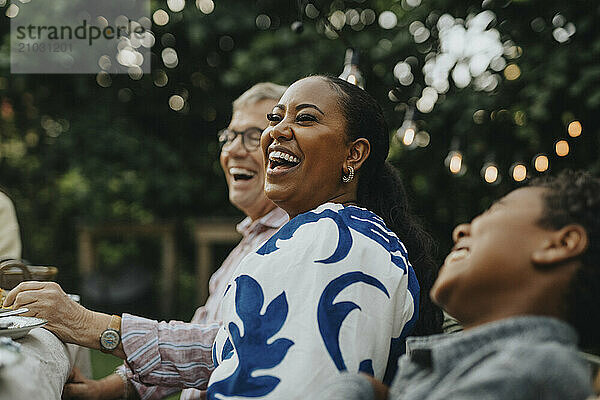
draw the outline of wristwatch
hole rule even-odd
[[[99,338],[100,344],[100,349],[102,352],[109,353],[117,348],[121,340],[120,334],[121,322],[121,317],[117,315],[112,315],[110,322],[106,330],[103,331]]]

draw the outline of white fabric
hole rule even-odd
[[[0,369],[0,400],[39,400],[60,399],[64,384],[67,379],[71,366],[70,356],[66,346],[53,334],[44,328],[35,328],[25,337],[17,340],[21,345],[22,360],[18,363],[9,367]]]
[[[21,241],[19,227],[14,206],[11,200],[7,195],[0,191],[0,260],[12,258],[21,259]]]
[[[217,335],[213,349],[213,357],[216,367],[209,382],[208,399],[241,399],[249,397],[271,399],[299,399],[316,398],[333,376],[345,370],[353,372],[372,370],[376,378],[383,379],[392,346],[397,354],[416,318],[419,288],[404,247],[393,232],[388,230],[381,219],[369,211],[357,207],[328,203],[291,220],[260,248],[246,257],[235,272],[222,302],[223,327]]]

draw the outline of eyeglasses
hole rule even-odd
[[[240,132],[234,130],[226,129],[221,130],[217,135],[221,148],[226,151],[230,150],[232,146],[238,135],[242,135],[242,144],[246,151],[251,152],[255,150],[259,147],[260,143],[260,138],[262,133],[262,129],[256,127],[252,127]]]

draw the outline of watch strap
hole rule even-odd
[[[115,330],[120,333],[121,329],[121,322],[122,320],[120,316],[116,315],[112,315],[107,329],[111,329]]]
[[[100,346],[100,350],[105,353],[110,353],[117,347],[121,340],[120,334],[121,324],[121,317],[117,315],[112,315],[108,326],[101,334],[99,338]],[[106,343],[110,346],[105,346],[105,341],[109,341]]]

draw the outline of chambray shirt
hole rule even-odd
[[[399,371],[392,384],[389,396],[389,400],[446,400],[451,399],[472,400],[541,400],[583,400],[593,395],[590,366],[578,355],[576,332],[568,325],[556,319],[545,317],[526,316],[502,320],[456,334],[409,338],[407,342],[407,353],[399,360]],[[374,400],[375,396],[369,382],[364,376],[347,374],[335,382],[322,397],[323,399]]]

